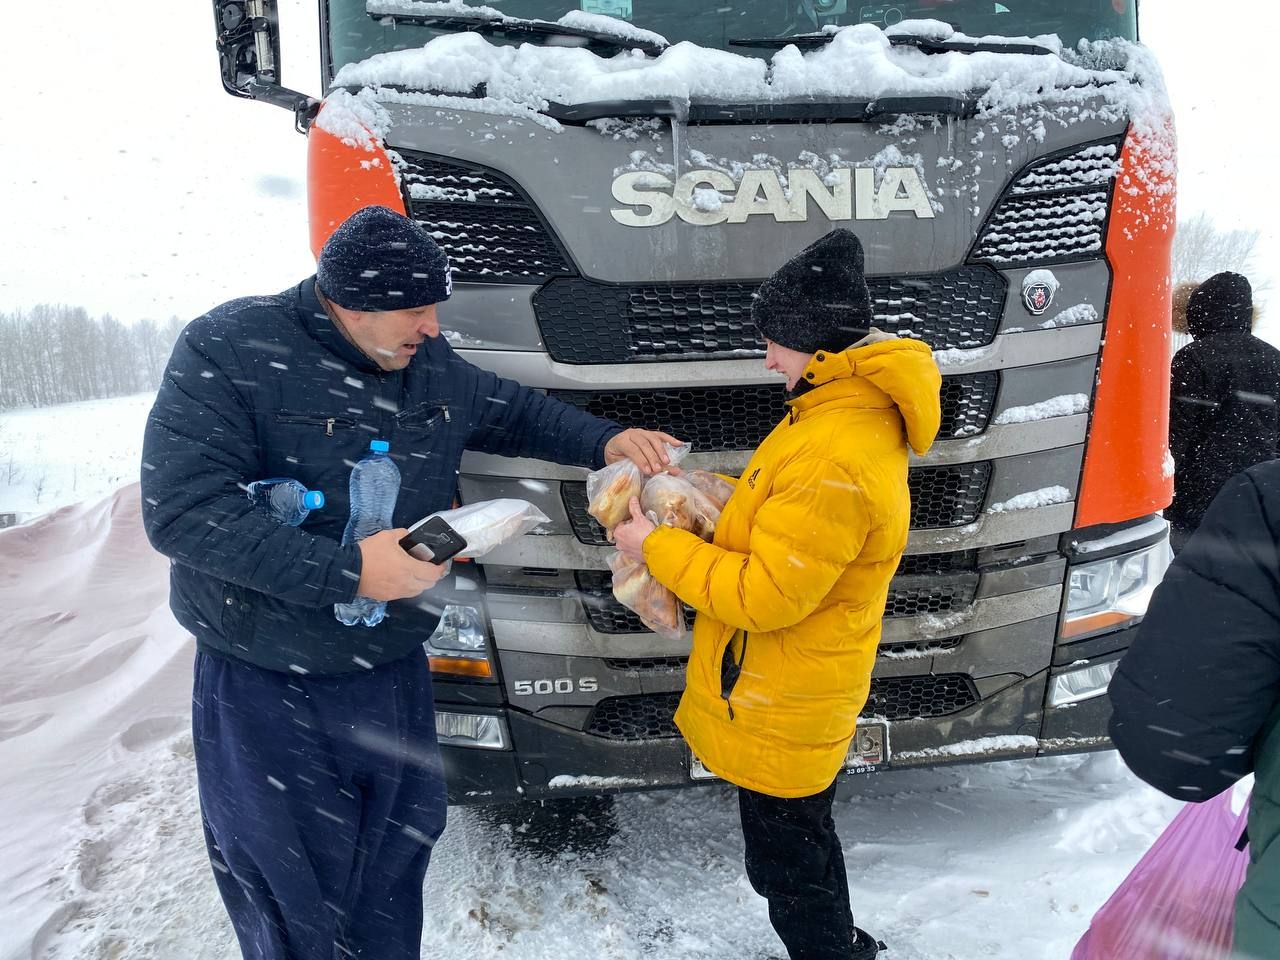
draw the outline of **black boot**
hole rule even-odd
[[[888,949],[882,941],[879,941],[866,931],[855,926],[856,940],[850,956],[852,960],[875,960],[879,952]]]

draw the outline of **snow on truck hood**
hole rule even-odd
[[[430,91],[434,96],[420,102],[455,108],[478,104],[471,92],[484,84],[483,113],[498,105],[521,117],[544,110],[552,103],[571,104],[618,100],[710,100],[740,102],[774,102],[810,98],[867,99],[890,96],[978,95],[980,113],[1044,101],[1051,90],[1054,100],[1070,99],[1079,102],[1098,97],[1131,115],[1152,110],[1168,114],[1164,84],[1153,57],[1142,45],[1119,41],[1083,43],[1077,51],[1063,51],[1057,37],[1011,38],[971,38],[938,21],[912,21],[897,25],[888,34],[869,23],[834,29],[830,43],[808,53],[787,45],[768,60],[680,42],[654,57],[635,50],[605,58],[581,48],[537,45],[495,45],[476,33],[462,32],[439,36],[419,49],[382,53],[344,67],[334,76],[334,89],[398,87],[400,91]],[[904,32],[939,40],[1000,40],[1032,43],[1055,51],[1058,55],[982,52],[925,53],[911,46],[892,46],[890,35]],[[380,96],[395,100],[395,93],[385,89]],[[618,20],[619,28],[635,29]]]

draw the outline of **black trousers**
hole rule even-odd
[[[819,794],[798,798],[777,798],[739,787],[739,805],[745,844],[746,873],[754,890],[767,900],[771,923],[793,960],[849,960],[853,953],[856,936],[842,851],[831,814],[835,782]]]
[[[445,826],[446,804],[427,660],[421,651],[400,661],[343,676],[293,676],[202,653],[197,653],[193,721],[197,777],[206,839],[217,885],[246,960],[416,960],[420,957],[424,879],[433,846]]]

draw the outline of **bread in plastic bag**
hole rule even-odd
[[[630,518],[629,506],[631,498],[639,496],[644,482],[644,477],[639,468],[628,458],[591,473],[587,476],[588,511],[604,528],[611,540],[613,529]]]
[[[696,469],[682,471],[682,476],[689,481],[692,486],[711,500],[719,510],[723,510],[726,503],[735,489],[734,485],[717,474],[708,471]]]
[[[541,524],[550,522],[550,518],[530,502],[519,499],[509,498],[477,502],[453,509],[438,512],[422,519],[421,524],[434,515],[442,518],[467,541],[467,547],[456,557],[463,558],[478,558],[499,546],[528,533]]]
[[[640,495],[641,508],[654,523],[690,531],[709,542],[713,539],[716,523],[721,511],[710,498],[696,489],[688,480],[665,473],[653,476],[646,481]]]
[[[654,579],[644,564],[633,560],[616,551],[609,559],[609,566],[613,573],[613,594],[619,603],[636,613],[646,627],[656,634],[671,639],[677,639],[684,635],[683,612],[679,601],[673,592]]]
[[[587,479],[588,512],[603,526],[611,541],[613,529],[630,518],[629,504],[632,497],[639,497],[646,479],[637,465],[629,459],[625,459],[588,474]],[[677,446],[666,444],[672,464],[678,464],[690,450],[689,444]]]

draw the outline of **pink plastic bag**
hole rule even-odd
[[[1070,960],[1226,960],[1231,950],[1235,898],[1243,883],[1248,860],[1247,848],[1236,850],[1247,820],[1248,794],[1237,812],[1233,807],[1233,787],[1202,804],[1186,804],[1094,917],[1088,930],[1075,947]]]

